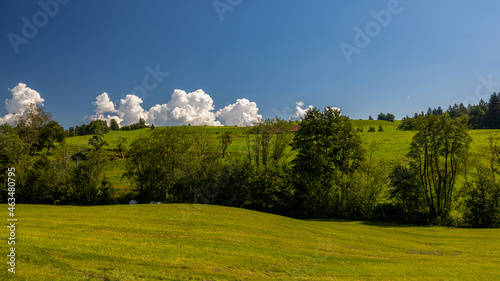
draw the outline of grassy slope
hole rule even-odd
[[[304,221],[247,210],[207,205],[174,205],[133,205],[85,207],[61,206],[18,205],[16,210],[18,221],[16,252],[17,259],[16,280],[293,280],[432,280],[500,280],[500,229],[451,229],[435,227],[410,227],[375,224],[369,225],[358,222]],[[1,231],[1,253],[8,253],[7,239],[8,231]],[[3,262],[0,280],[6,280],[9,275]]]
[[[392,122],[373,120],[354,120],[355,126],[363,126],[363,131],[362,136],[366,149],[371,142],[377,142],[377,147],[373,155],[373,159],[388,163],[392,163],[396,160],[405,156],[409,149],[414,132],[400,131],[396,129],[400,121]],[[238,127],[206,127],[186,126],[186,128],[193,129],[202,129],[207,131],[215,137],[228,130],[232,135],[233,141],[228,150],[232,157],[245,157],[247,152],[247,147],[243,133],[244,128]],[[127,179],[120,178],[125,170],[125,164],[123,160],[116,159],[110,162],[106,170],[106,175],[116,187],[124,188],[130,185]],[[105,139],[109,145],[104,148],[111,150],[116,150],[116,143],[120,137],[126,137],[128,146],[139,135],[151,133],[151,129],[145,129],[130,131],[113,131],[105,135]],[[470,148],[474,153],[479,154],[487,144],[487,138],[492,134],[500,133],[500,130],[472,130],[468,133],[474,138]],[[90,136],[69,137],[67,140],[68,145],[72,147],[84,147],[88,148],[88,140]],[[374,127],[377,131],[379,124],[383,126],[384,132],[368,132],[369,127]],[[116,158],[118,153],[114,152]],[[291,156],[293,159],[293,152]]]

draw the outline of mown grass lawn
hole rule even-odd
[[[15,280],[500,280],[500,229],[462,229],[435,227],[420,227],[358,222],[306,221],[241,209],[202,205],[164,204],[160,205],[127,205],[87,207],[65,206],[17,205],[16,250],[17,260]],[[6,262],[8,251],[7,238],[8,230],[1,232],[1,249]],[[3,261],[0,280],[9,280],[13,275],[7,272],[7,264]]]

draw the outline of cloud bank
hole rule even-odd
[[[17,125],[17,117],[23,115],[27,109],[30,104],[43,105],[44,100],[38,92],[28,87],[23,83],[19,83],[17,86],[9,90],[12,95],[12,99],[5,99],[5,108],[8,114],[0,118],[0,124]]]
[[[246,99],[237,99],[236,103],[231,104],[220,110],[215,112],[212,98],[201,89],[188,93],[182,90],[177,89],[172,93],[170,101],[164,104],[158,104],[145,111],[141,105],[144,101],[135,95],[128,95],[123,99],[120,100],[118,107],[112,102],[107,93],[103,93],[97,97],[94,103],[94,115],[89,118],[92,120],[104,120],[109,123],[114,118],[120,126],[130,125],[138,122],[140,118],[144,119],[147,124],[153,124],[157,126],[195,125],[222,126],[222,122],[226,125],[230,125],[245,126],[252,125],[262,119],[262,116],[258,114],[257,104]]]
[[[105,120],[109,124],[114,118],[120,126],[124,126],[139,122],[141,118],[145,120],[147,124],[153,124],[157,126],[196,125],[201,126],[205,125],[212,126],[250,126],[261,121],[263,116],[258,113],[257,104],[245,98],[237,99],[235,103],[230,104],[215,112],[214,102],[211,96],[200,89],[190,93],[177,89],[171,94],[170,100],[164,104],[157,104],[146,111],[142,106],[143,100],[135,95],[127,95],[116,104],[110,99],[109,93],[104,92],[97,96],[93,103],[94,109],[94,115],[83,119],[98,120]],[[17,125],[17,117],[23,115],[30,104],[41,105],[45,101],[38,92],[28,87],[24,83],[20,83],[10,91],[13,97],[5,100],[5,108],[8,114],[0,118],[0,124],[6,123],[12,125]],[[309,109],[313,109],[312,104],[305,108],[303,102],[296,102],[295,113],[287,120],[301,120]],[[333,109],[340,109],[333,106]]]

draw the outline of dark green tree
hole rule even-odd
[[[332,182],[342,174],[348,175],[359,167],[364,158],[364,152],[361,142],[361,138],[350,119],[341,115],[339,110],[327,108],[322,112],[316,108],[307,111],[306,115],[301,122],[301,126],[293,138],[292,149],[298,154],[292,162],[294,175],[297,179],[296,185],[297,207],[301,213],[297,216],[308,217],[327,216],[332,210]],[[345,198],[349,188],[345,186],[340,191],[340,198]]]
[[[226,131],[225,133],[219,136],[219,146],[222,151],[222,158],[225,158],[227,147],[232,143],[232,139],[229,133],[229,132]]]
[[[464,210],[464,215],[463,217],[465,225],[471,227],[500,227],[500,210],[499,206],[500,192],[500,185],[494,181],[494,180],[487,168],[478,167],[478,169],[474,183],[470,185],[466,184],[465,186],[466,190],[463,204]]]
[[[119,125],[116,120],[117,119],[112,118],[110,122],[110,129],[114,131],[116,131],[120,129]]]
[[[116,144],[117,146],[117,148],[120,154],[120,158],[122,158],[123,160],[124,156],[123,153],[126,148],[127,139],[123,137],[120,137]]]
[[[193,138],[194,131],[179,127],[168,127],[166,128],[156,129],[149,134],[139,136],[131,143],[127,157],[125,176],[130,179],[138,192],[138,200],[143,201],[175,201],[176,194],[172,191],[175,185],[187,172],[198,171],[194,162],[198,162],[202,161],[194,149]],[[182,192],[190,193],[187,195],[183,195],[182,198],[187,198],[190,194],[194,194],[192,190],[183,189]]]
[[[112,185],[106,177],[104,176],[99,185],[97,199],[98,203],[103,205],[110,204],[112,200],[112,197],[114,190]]]
[[[500,127],[500,94],[493,93],[490,97],[490,99],[488,105],[488,109],[486,115],[486,124],[488,129],[499,129]]]
[[[90,139],[89,137],[88,145],[93,146],[96,151],[99,151],[103,146],[107,146],[109,144],[104,140],[104,136],[102,132],[103,131],[97,130],[95,135],[93,135]]]
[[[485,119],[486,121],[486,112],[482,107],[478,105],[473,105],[475,106],[470,106],[468,112],[468,124],[471,129],[482,129],[486,128]]]
[[[411,149],[408,155],[410,157],[412,168],[418,172],[419,185],[426,201],[431,216],[435,218],[439,217],[444,218],[448,215],[450,210],[458,172],[460,163],[459,159],[468,151],[471,140],[472,140],[467,131],[468,129],[465,118],[459,118],[452,120],[447,113],[439,116],[431,114],[427,116],[418,118],[416,124],[417,131],[412,140]]]
[[[59,125],[58,121],[51,120],[46,124],[42,127],[37,144],[38,149],[46,148],[48,153],[50,149],[54,147],[55,143],[61,143],[65,139],[66,135],[63,127]]]
[[[386,114],[386,118],[385,120],[390,122],[394,122],[395,118],[395,117],[392,113],[388,113]]]
[[[381,114],[380,112],[377,118],[377,120],[388,120],[385,118],[387,118],[385,114],[381,112]]]
[[[426,210],[427,205],[421,188],[419,184],[418,172],[406,165],[399,164],[393,168],[389,176],[390,182],[389,194],[392,201],[401,211],[402,217],[396,218],[397,219],[404,223],[427,223],[426,219],[428,210]]]
[[[34,152],[39,146],[39,138],[42,131],[45,125],[46,125],[51,121],[51,117],[50,113],[46,112],[42,106],[38,106],[34,104],[30,104],[23,115],[18,116],[16,130],[19,136],[28,146],[30,152]]]

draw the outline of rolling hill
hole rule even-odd
[[[19,205],[16,210],[18,222],[16,241],[16,280],[305,280],[500,280],[500,229],[462,229],[435,227],[421,227],[355,222],[321,221],[306,221],[241,209],[204,205],[160,204],[83,207],[69,206]],[[7,231],[1,231],[2,253],[8,253]],[[4,261],[0,279],[5,281],[11,276]]]

